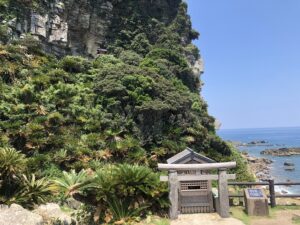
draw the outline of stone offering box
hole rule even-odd
[[[253,216],[268,216],[269,214],[268,203],[268,199],[263,189],[259,188],[246,188],[245,191],[244,195],[245,197],[245,201],[246,211],[248,215]]]

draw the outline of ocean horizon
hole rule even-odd
[[[282,129],[289,128],[293,129],[294,128],[300,128],[300,124],[299,126],[283,126],[267,127],[249,127],[233,128],[222,128],[218,129],[218,131],[223,130],[242,130],[257,129]]]
[[[270,174],[275,180],[275,182],[298,181],[300,182],[300,155],[290,156],[281,156],[261,155],[260,152],[267,149],[274,149],[296,147],[300,147],[300,127],[281,127],[259,128],[248,128],[226,129],[221,129],[217,131],[218,135],[227,141],[246,143],[253,141],[263,141],[267,142],[266,145],[261,146],[256,145],[250,146],[240,146],[237,148],[241,151],[245,151],[248,152],[250,156],[267,158],[272,160],[273,162],[270,166]],[[300,193],[300,186],[277,186],[276,189],[278,192],[283,190],[289,193]],[[295,164],[295,170],[290,171],[284,170],[284,162],[291,162]]]

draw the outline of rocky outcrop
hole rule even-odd
[[[70,225],[77,223],[67,214],[63,212],[57,204],[53,203],[48,203],[44,205],[41,205],[36,209],[34,211],[30,211],[17,204],[13,204],[10,206],[4,205],[0,205],[0,225],[37,225],[52,224],[52,222],[59,222],[59,224]]]
[[[273,162],[272,160],[264,158],[260,158],[249,156],[250,155],[246,152],[243,152],[242,155],[247,161],[249,165],[250,169],[255,175],[258,180],[267,180],[271,179],[270,172],[270,164],[274,163]]]
[[[91,0],[81,0],[77,1],[73,0],[68,0],[64,1],[58,0],[53,1],[45,1],[44,10],[35,12],[28,8],[24,7],[24,12],[20,13],[17,13],[17,17],[12,24],[13,35],[17,38],[25,33],[29,33],[41,41],[45,50],[60,56],[67,54],[95,56],[98,48],[103,44],[109,23],[113,6],[110,1],[103,1],[99,0],[95,2]]]
[[[75,223],[69,215],[63,212],[60,208],[60,206],[54,203],[46,203],[48,204],[41,205],[36,209],[33,212],[43,217],[44,222],[59,221],[63,224],[66,225],[68,225],[75,224]]]
[[[18,3],[14,3],[14,7],[19,9],[15,12],[16,18],[9,21],[4,21],[8,26],[12,36],[19,39],[24,33],[29,33],[41,41],[45,50],[58,56],[62,56],[67,54],[78,55],[83,55],[93,57],[97,56],[97,49],[107,47],[108,39],[114,37],[118,34],[122,35],[123,24],[132,24],[131,17],[139,16],[142,24],[148,24],[148,20],[152,19],[156,19],[161,22],[167,24],[175,17],[180,0],[154,0],[150,1],[146,0],[135,1],[127,0],[44,0],[40,3],[40,9],[35,9],[29,5]],[[135,14],[137,9],[140,15]]]
[[[22,206],[16,204],[12,204],[10,207],[5,205],[1,205],[0,208],[0,225],[40,225],[44,224],[42,216],[41,216],[23,208]]]
[[[82,202],[75,200],[77,199],[72,198],[68,198],[66,201],[67,208],[68,207],[72,209],[78,209],[82,206]]]
[[[300,155],[300,148],[280,148],[278,149],[268,149],[260,152],[260,154],[264,155],[281,156],[287,156]]]
[[[271,144],[268,142],[264,140],[255,140],[247,143],[237,142],[230,142],[232,143],[236,146],[238,147],[241,146],[246,147],[261,146],[275,146],[272,144]],[[275,145],[277,146],[278,146],[280,145]]]
[[[257,141],[252,141],[247,144],[251,145],[254,145],[267,144],[268,142],[264,140],[255,140]]]

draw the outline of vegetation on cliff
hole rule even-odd
[[[207,104],[199,95],[201,84],[199,76],[192,71],[192,66],[199,57],[198,49],[190,42],[199,36],[191,27],[186,4],[178,4],[177,12],[172,21],[162,22],[162,15],[143,14],[144,10],[135,7],[134,1],[128,0],[116,5],[121,11],[114,16],[106,38],[109,54],[100,56],[93,60],[78,56],[69,56],[59,59],[43,52],[41,44],[29,35],[20,40],[11,41],[6,35],[5,30],[0,27],[0,39],[3,43],[0,47],[0,169],[0,203],[8,203],[17,202],[30,208],[50,198],[62,202],[70,196],[87,203],[89,210],[98,214],[97,221],[116,221],[123,216],[117,215],[116,210],[131,209],[125,217],[142,215],[151,209],[155,211],[167,207],[166,186],[160,183],[155,165],[188,146],[218,161],[237,160],[238,164],[237,172],[239,179],[249,179],[245,164],[235,151],[215,134],[214,120],[207,112]],[[9,7],[3,4],[9,1],[1,1],[0,7]],[[55,198],[49,193],[56,193]]]

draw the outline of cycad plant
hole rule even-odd
[[[18,186],[17,176],[18,176],[24,172],[26,165],[26,160],[25,155],[18,151],[17,151],[13,148],[0,148],[0,194],[6,197],[7,198],[14,193]]]
[[[90,185],[91,179],[92,178],[88,177],[87,173],[85,170],[81,170],[78,174],[75,170],[72,170],[69,172],[64,171],[61,177],[58,177],[53,180],[54,185],[52,187],[53,190],[57,192],[63,192],[66,197],[70,196],[70,197],[77,193],[80,193],[86,188]]]
[[[130,217],[137,217],[145,214],[147,209],[154,208],[163,208],[169,205],[165,193],[167,193],[167,188],[160,183],[158,174],[155,174],[150,168],[137,165],[119,164],[117,165],[107,165],[97,171],[94,179],[91,184],[90,188],[86,190],[89,195],[95,195],[95,199],[97,199],[98,203],[102,208],[102,212],[99,212],[99,215],[111,215],[111,221],[117,221],[122,220],[126,221],[130,219]]]
[[[45,177],[37,180],[36,175],[32,174],[28,176],[24,175],[20,178],[21,187],[19,191],[14,195],[16,196],[12,199],[15,202],[20,204],[27,208],[33,208],[35,204],[36,205],[44,203],[49,199],[51,195],[50,184],[49,180]]]
[[[13,148],[0,148],[0,176],[1,180],[7,181],[7,180],[11,179],[24,171],[26,165],[26,161],[24,153],[23,155],[20,151],[17,151]]]
[[[0,170],[1,188],[0,186],[1,201],[6,204],[18,203],[27,208],[33,208],[34,205],[44,203],[51,196],[51,192],[49,188],[50,182],[45,178],[37,179],[34,174],[27,176],[23,174],[26,171],[27,161],[24,154],[12,148],[0,148]]]
[[[153,173],[153,172],[150,168],[136,165],[122,164],[116,166],[114,173],[115,173],[116,184],[121,190],[126,193],[126,195],[132,196],[137,195],[144,198],[153,197],[157,192],[157,188],[160,184],[159,178],[157,174]]]
[[[108,204],[109,208],[108,209],[112,216],[113,221],[124,221],[133,220],[138,217],[141,216],[142,212],[148,207],[146,206],[136,206],[132,205],[132,201],[131,200],[127,198],[123,199],[118,199],[114,197],[110,199],[109,200]]]

